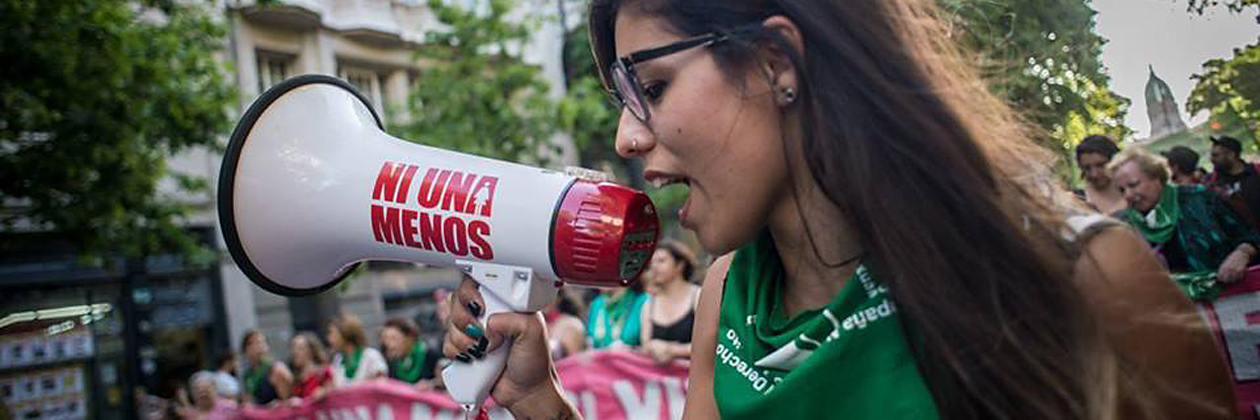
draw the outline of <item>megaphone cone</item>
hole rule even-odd
[[[624,187],[579,179],[565,173],[483,158],[416,144],[389,136],[368,101],[345,81],[324,75],[305,75],[284,81],[264,93],[246,112],[230,137],[220,174],[218,211],[227,249],[247,277],[267,291],[290,296],[316,293],[334,286],[362,260],[390,260],[469,268],[467,263],[489,263],[530,269],[534,277],[593,285],[624,285],[633,280],[649,260],[658,234],[657,214],[645,194]],[[514,310],[535,310],[539,302],[510,303]]]

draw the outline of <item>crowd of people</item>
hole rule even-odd
[[[689,283],[699,267],[687,249],[664,242],[635,288],[603,291],[589,301],[565,292],[545,316],[501,312],[483,325],[483,301],[473,281],[465,279],[444,306],[442,355],[459,363],[481,358],[508,339],[551,346],[514,346],[490,396],[516,418],[583,418],[561,389],[552,359],[601,348],[634,348],[658,362],[689,358],[685,419],[1178,419],[1237,419],[1239,402],[1223,352],[1189,298],[1211,301],[1224,285],[1242,279],[1259,252],[1255,223],[1260,206],[1260,169],[1241,160],[1242,143],[1229,137],[1212,138],[1212,173],[1201,171],[1194,150],[1174,149],[1159,155],[1097,135],[1081,142],[1075,156],[1086,182],[1078,200],[1058,185],[1055,155],[1030,141],[1036,133],[1003,101],[990,93],[968,56],[950,42],[957,28],[940,19],[936,1],[890,0],[874,2],[593,0],[589,12],[590,42],[601,80],[621,109],[614,146],[620,157],[640,159],[647,182],[686,184],[690,191],[678,218],[713,260],[698,288]],[[407,338],[407,327],[382,332],[383,353],[368,347],[360,324],[343,316],[330,324],[325,338],[334,353],[327,368],[308,356],[301,368],[317,399],[322,391],[387,376],[417,378],[441,368],[428,369],[429,348]],[[245,337],[240,402],[264,406],[294,401],[292,366],[271,359],[262,335]],[[185,412],[211,413],[222,404],[212,400],[185,404]],[[201,375],[197,395],[208,395],[207,375]]]
[[[1132,146],[1121,151],[1111,139],[1101,136],[1089,136],[1076,148],[1076,159],[1086,183],[1080,194],[1095,210],[1125,222],[1134,227],[1158,255],[1176,283],[1194,300],[1213,300],[1223,286],[1243,278],[1248,267],[1256,263],[1260,248],[1260,237],[1257,233],[1260,208],[1260,171],[1242,159],[1242,144],[1235,138],[1224,136],[1210,138],[1213,171],[1209,173],[1199,167],[1200,154],[1185,146],[1175,146],[1156,155],[1139,146]]]
[[[243,358],[238,362],[235,352],[225,352],[212,369],[197,372],[189,378],[187,390],[179,390],[165,417],[206,420],[231,418],[235,409],[246,406],[267,407],[294,406],[322,398],[330,390],[372,380],[394,380],[424,390],[442,388],[441,367],[448,363],[434,343],[441,337],[422,337],[415,321],[402,318],[388,318],[377,331],[377,348],[370,346],[365,328],[353,315],[341,314],[330,320],[322,336],[311,331],[298,332],[289,340],[289,361],[276,360],[262,330],[251,329],[242,336],[239,353]],[[693,252],[680,241],[665,241],[654,254],[649,266],[631,289],[602,290],[565,288],[545,313],[553,358],[560,359],[592,349],[624,349],[641,352],[661,365],[689,357],[695,306],[699,289],[692,279],[699,265]],[[444,309],[449,292],[440,288],[433,293],[439,309],[435,322],[446,324]]]

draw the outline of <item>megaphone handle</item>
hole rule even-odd
[[[467,408],[479,407],[487,397],[504,369],[512,343],[510,337],[494,350],[486,353],[483,358],[466,363],[456,361],[444,368],[442,374],[445,385],[453,400]],[[485,305],[485,310],[479,321],[482,326],[486,326],[488,318],[493,314],[510,311],[510,308],[485,286],[478,286]]]

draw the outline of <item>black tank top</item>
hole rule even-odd
[[[651,322],[651,338],[666,341],[684,343],[690,343],[693,327],[695,315],[694,311],[696,294],[696,288],[692,288],[691,305],[686,314],[680,320],[668,325],[663,325]],[[655,300],[652,300],[649,311],[654,309]]]

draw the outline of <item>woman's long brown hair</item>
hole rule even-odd
[[[734,77],[748,69],[760,47],[772,42],[791,55],[801,81],[796,108],[802,122],[802,146],[813,180],[849,220],[866,253],[864,261],[896,300],[916,361],[944,419],[1079,419],[1107,417],[1115,413],[1115,355],[1105,346],[1082,295],[1070,276],[1079,250],[1066,238],[1062,212],[1049,203],[1052,154],[1030,142],[1031,134],[1007,106],[991,94],[955,48],[929,0],[595,0],[590,11],[592,45],[604,79],[612,56],[614,23],[619,10],[629,8],[662,18],[683,36],[726,31],[736,38],[710,47],[718,63]],[[730,32],[778,14],[796,23],[804,40],[802,56],[777,33],[767,30]]]

